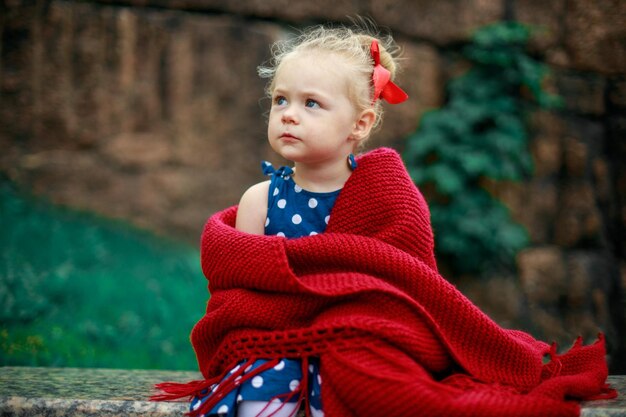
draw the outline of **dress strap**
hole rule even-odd
[[[264,175],[271,176],[276,176],[281,177],[284,179],[288,179],[294,173],[293,169],[287,166],[282,166],[276,170],[271,163],[267,161],[262,161],[261,165]]]

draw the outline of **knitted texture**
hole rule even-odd
[[[574,416],[580,413],[576,400],[615,395],[605,384],[607,373],[604,338],[584,347],[579,339],[570,351],[559,356],[554,348],[523,332],[500,328],[437,272],[427,204],[409,177],[397,152],[382,148],[358,157],[358,165],[337,199],[325,234],[289,240],[277,237],[245,234],[235,230],[236,206],[210,217],[202,236],[202,268],[209,281],[210,298],[205,315],[193,329],[191,337],[202,375],[213,383],[237,362],[248,358],[320,357],[324,413],[327,417],[420,415],[425,416]],[[192,383],[185,388],[171,388],[172,395],[192,394],[200,385]]]

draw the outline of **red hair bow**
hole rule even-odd
[[[374,93],[373,102],[380,98],[384,99],[391,104],[398,104],[408,99],[408,95],[399,87],[390,80],[391,76],[390,71],[383,67],[380,63],[380,52],[377,40],[373,40],[370,49],[371,55],[374,60],[374,68],[372,76],[372,79],[374,87]]]

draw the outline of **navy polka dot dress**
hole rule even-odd
[[[293,238],[309,236],[324,232],[329,220],[331,210],[340,191],[321,193],[310,192],[299,187],[292,178],[293,170],[287,166],[276,169],[268,162],[262,162],[263,173],[270,176],[267,217],[265,223],[265,234]],[[302,362],[296,359],[282,359],[277,365],[264,371],[244,382],[225,396],[207,415],[209,416],[236,417],[238,406],[242,401],[258,401],[267,402],[280,400],[277,396],[288,393],[298,388],[303,377]],[[322,380],[319,371],[319,362],[313,357],[309,361],[307,378],[308,383],[307,392],[309,404],[316,415],[323,415],[321,393]],[[208,389],[205,396],[194,398],[191,403],[190,410],[198,409],[212,392]],[[268,362],[264,360],[256,360],[245,372],[250,372]],[[228,374],[236,372],[245,361],[243,361]],[[294,396],[289,402],[297,402],[298,398]]]
[[[265,175],[271,175],[268,200],[268,211],[265,226],[265,235],[275,235],[292,238],[314,235],[324,231],[329,220],[331,211],[340,190],[326,193],[318,193],[305,190],[298,186],[292,178],[293,170],[288,167],[281,167],[275,171],[269,162],[264,162],[263,167]]]

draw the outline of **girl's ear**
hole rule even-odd
[[[373,109],[365,109],[356,120],[354,124],[353,129],[350,136],[351,139],[359,142],[367,138],[369,135],[376,120],[376,114]]]

